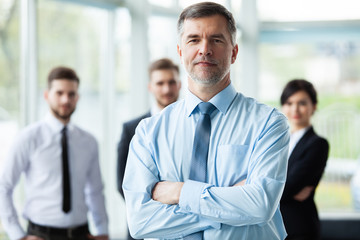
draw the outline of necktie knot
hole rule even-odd
[[[201,113],[201,114],[205,115],[204,114],[210,115],[216,108],[212,103],[208,102],[200,102],[198,106]]]

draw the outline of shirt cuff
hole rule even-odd
[[[108,224],[106,223],[102,223],[104,224],[100,224],[95,227],[96,236],[97,235],[108,235]]]
[[[8,224],[4,221],[2,222],[3,226],[3,227],[11,240],[15,240],[20,239],[26,236],[26,234],[22,228],[19,224]]]
[[[201,198],[205,198],[206,196],[207,189],[211,187],[212,185],[206,183],[190,180],[186,180],[188,181],[185,181],[180,194],[179,205],[181,211],[184,212],[189,212],[197,214],[200,214],[200,200]]]

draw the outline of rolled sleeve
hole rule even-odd
[[[179,202],[180,211],[185,212],[191,212],[196,214],[200,214],[200,199],[206,197],[206,190],[212,186],[206,183],[190,180],[186,180],[188,181],[185,181],[181,191]]]

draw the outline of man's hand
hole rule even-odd
[[[307,199],[310,195],[314,188],[314,186],[307,186],[305,187],[298,193],[294,196],[294,199],[301,202]]]
[[[168,204],[172,205],[174,204],[178,204],[182,187],[184,183],[182,182],[173,182],[166,181],[162,182],[158,182],[155,186],[152,191],[152,199],[156,201],[160,202],[164,204]]]
[[[232,186],[244,186],[247,179],[245,179],[239,182]]]
[[[101,240],[109,240],[109,239],[108,235],[102,235],[94,236],[89,234],[88,237],[88,239]]]
[[[44,239],[34,235],[28,235],[24,237],[19,240],[44,240]]]

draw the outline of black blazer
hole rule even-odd
[[[123,194],[122,186],[124,175],[126,165],[130,142],[135,133],[135,130],[140,121],[145,118],[150,117],[151,117],[151,113],[149,112],[137,118],[124,123],[121,138],[118,144],[117,149],[117,185],[119,193],[124,197],[124,192]]]
[[[296,145],[289,157],[287,177],[283,194],[280,203],[280,208],[286,229],[289,237],[296,235],[310,235],[318,237],[320,233],[320,224],[316,207],[314,200],[314,195],[316,187],[320,180],[325,168],[328,156],[329,146],[327,140],[319,136],[314,132],[313,127],[310,127]],[[293,197],[306,186],[314,186],[314,190],[308,198],[302,202],[296,201]]]

